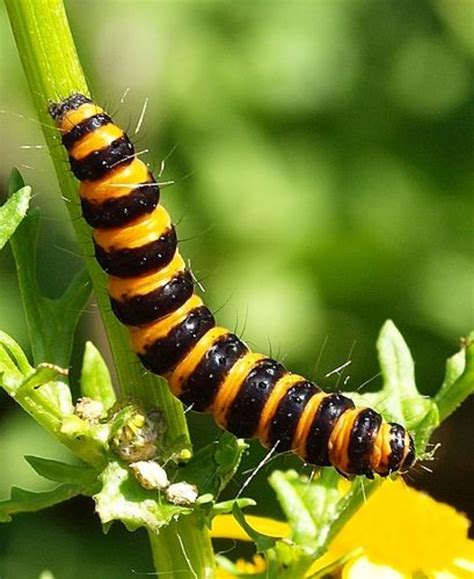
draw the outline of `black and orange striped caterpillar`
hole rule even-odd
[[[196,411],[212,413],[218,425],[242,438],[258,437],[264,446],[275,448],[277,452],[292,451],[313,466],[333,466],[344,475],[384,476],[409,469],[415,462],[414,440],[402,425],[385,422],[380,414],[369,408],[356,408],[351,399],[338,393],[324,393],[314,383],[288,371],[278,362],[261,354],[251,352],[241,340],[227,329],[217,326],[212,313],[195,293],[192,276],[178,250],[176,234],[168,213],[159,202],[160,193],[158,184],[145,164],[137,158],[134,148],[128,137],[103,110],[84,95],[76,94],[59,103],[51,105],[49,110],[58,128],[68,153],[72,171],[79,181],[83,216],[92,228],[97,261],[108,276],[108,287],[112,308],[117,318],[130,328],[133,347],[145,368],[166,378],[174,395]]]

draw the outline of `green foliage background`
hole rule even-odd
[[[418,382],[431,394],[440,385],[446,358],[457,350],[457,339],[473,326],[473,287],[472,118],[473,4],[468,0],[395,1],[353,0],[207,2],[76,0],[67,3],[71,24],[94,95],[133,133],[145,99],[149,99],[145,117],[135,142],[158,172],[162,158],[167,158],[163,181],[174,179],[177,184],[163,191],[163,201],[178,223],[182,247],[221,322],[235,329],[254,347],[281,357],[290,368],[314,377],[327,388],[341,387],[349,375],[349,390],[369,381],[368,388],[378,386],[374,343],[383,320],[392,318],[408,341],[417,364]],[[148,545],[142,530],[131,536],[116,525],[105,539],[86,499],[78,499],[63,507],[23,517],[0,529],[0,576],[33,578],[46,566],[60,577],[129,577],[132,569],[149,572]],[[40,261],[41,283],[49,295],[58,295],[80,262],[46,150],[21,148],[42,142],[3,7],[0,11],[1,101],[0,184],[3,195],[10,167],[17,164],[32,188],[44,217]],[[464,510],[474,514],[471,400],[436,434],[443,444],[431,466],[435,474],[415,471],[412,482]],[[64,452],[0,393],[0,496],[6,496],[12,483],[32,488],[39,483],[22,459],[24,453],[60,458]],[[12,258],[5,250],[0,257],[0,327],[28,346]],[[105,348],[94,305],[85,313],[74,357],[78,361],[86,335]],[[277,515],[274,498],[266,488],[267,469],[249,486],[248,495],[258,498],[260,513]],[[198,446],[218,433],[207,417],[192,416],[192,434]],[[254,467],[263,452],[254,445],[243,469]],[[341,377],[325,375],[348,360],[352,362]],[[104,545],[114,545],[115,559],[102,560]],[[289,457],[269,465],[303,468]]]

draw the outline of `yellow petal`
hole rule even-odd
[[[342,579],[411,579],[411,575],[404,574],[388,566],[375,564],[364,556],[353,560],[345,566],[342,575]]]
[[[454,573],[456,577],[467,577],[469,565],[474,565],[473,542],[467,539],[469,523],[467,518],[448,505],[436,501],[424,493],[408,487],[402,480],[385,482],[343,529],[330,546],[328,554],[335,559],[357,547],[362,547],[367,560],[374,564],[387,566],[403,574],[411,575],[420,572],[433,577],[436,572]]]

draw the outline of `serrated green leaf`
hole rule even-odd
[[[90,294],[91,286],[88,274],[83,270],[77,274],[61,298],[54,300],[42,296],[37,283],[36,266],[36,250],[40,216],[38,211],[31,211],[23,220],[10,240],[17,268],[18,279],[29,332],[34,361],[36,365],[42,362],[51,362],[63,366],[68,366],[76,323],[86,304]]]
[[[415,439],[418,458],[423,455],[432,432],[439,424],[439,414],[434,401],[430,398],[419,393],[416,387],[414,372],[414,363],[408,347],[399,331],[389,319],[382,328],[377,344],[380,363],[384,380],[383,388],[379,391],[362,394],[358,392],[348,392],[347,395],[352,398],[357,406],[367,406],[375,409],[382,414],[387,421],[397,422],[405,426]]]
[[[92,485],[96,481],[98,474],[97,470],[85,464],[79,465],[72,465],[57,461],[40,457],[27,455],[24,458],[33,469],[41,476],[54,482],[69,484],[76,484],[86,486]]]
[[[153,533],[159,533],[160,528],[167,524],[178,516],[193,513],[192,509],[171,504],[160,494],[156,491],[145,490],[139,484],[128,469],[117,462],[110,462],[100,475],[101,490],[93,497],[96,504],[96,510],[104,526],[108,525],[115,520],[121,520],[128,530],[133,531],[140,527],[145,527]]]
[[[341,498],[337,485],[340,479],[336,473],[329,471],[323,473],[323,478],[313,481],[301,477],[294,471],[290,470],[286,472],[274,471],[268,480],[276,493],[280,504],[288,519],[292,528],[292,538],[296,544],[310,546],[315,549],[319,547],[321,539],[328,531],[328,526],[333,519],[337,512],[337,505]]]
[[[116,400],[116,396],[113,387],[109,371],[103,357],[91,341],[86,342],[82,368],[81,375],[81,391],[82,395],[101,402],[106,410],[112,407]]]
[[[377,343],[380,364],[383,377],[383,387],[380,391],[361,394],[357,391],[346,394],[351,397],[358,406],[368,406],[374,408],[384,415],[386,421],[393,421],[403,424],[411,432],[416,432],[417,426],[424,421],[428,415],[432,413],[433,403],[429,398],[420,394],[415,383],[414,363],[409,349],[401,334],[390,319],[382,327]]]
[[[465,339],[462,345],[461,351],[456,354],[447,360],[445,378],[441,387],[434,400],[439,410],[441,422],[451,415],[467,397],[474,393],[474,331],[469,337]]]
[[[333,469],[322,469],[312,480],[291,470],[284,472],[275,470],[270,477],[269,482],[276,492],[280,504],[292,528],[292,537],[295,543],[303,546],[310,547],[316,553],[323,547],[331,533],[331,529],[334,523],[340,520],[343,513],[353,501],[354,496],[365,493],[369,494],[370,487],[376,484],[372,481],[366,481],[357,477],[350,485],[349,491],[344,493],[340,490],[341,478]]]
[[[249,536],[254,542],[256,546],[257,553],[263,552],[273,548],[276,544],[276,540],[269,536],[263,534],[257,531],[250,526],[245,519],[245,517],[238,504],[234,503],[233,507],[232,512],[235,518],[239,524],[246,532]]]
[[[229,433],[224,432],[217,441],[200,449],[195,454],[187,465],[178,471],[177,479],[186,481],[196,485],[201,494],[210,493],[217,497],[234,475],[240,463],[243,452],[248,446],[243,440],[237,439]]]
[[[10,498],[0,502],[0,522],[10,522],[14,514],[26,512],[34,512],[56,505],[82,493],[85,489],[80,485],[76,484],[63,484],[51,490],[40,492],[32,492],[12,486]]]
[[[65,371],[52,365],[45,364],[35,369],[30,366],[26,357],[21,349],[15,341],[5,333],[0,331],[0,383],[7,393],[11,396],[44,427],[52,433],[60,427],[63,413],[72,412],[72,405],[68,386],[56,379]]]
[[[39,394],[36,398],[49,405],[51,409],[55,408],[55,412],[58,418],[72,414],[73,407],[70,389],[64,381],[65,377],[68,375],[68,371],[58,366],[51,364],[43,363],[38,366],[19,386],[17,390],[12,394],[20,403],[26,398],[30,398],[34,397],[33,393],[35,390]]]
[[[400,405],[400,400],[410,398],[418,395],[415,380],[414,362],[409,349],[402,335],[391,320],[387,320],[381,330],[377,343],[377,347],[381,369],[384,380],[383,389],[387,395],[395,394],[394,398]],[[402,416],[403,412],[401,407],[398,411]]]
[[[58,440],[87,462],[94,464],[103,465],[105,458],[105,447],[108,434],[107,425],[92,425],[73,414],[74,410],[68,385],[63,381],[68,372],[61,367],[47,363],[40,364],[37,368],[32,368],[18,345],[6,333],[0,332],[0,386],[4,388],[9,395],[46,430]],[[19,366],[24,372],[20,371]]]
[[[277,543],[273,557],[288,569],[288,576],[303,576],[312,563],[321,556],[331,541],[346,523],[364,503],[368,497],[383,481],[379,478],[371,482],[357,477],[344,492],[341,488],[341,477],[332,469],[321,469],[313,479],[299,475],[294,471],[274,471],[268,480],[276,492],[280,504],[292,528],[292,539],[296,545],[289,551],[284,543]]]
[[[28,209],[31,198],[31,187],[22,185],[21,188],[15,189],[10,193],[10,197],[0,209],[0,249],[2,249],[6,243],[14,233],[20,223],[25,216]]]

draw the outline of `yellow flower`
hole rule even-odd
[[[330,545],[327,553],[315,562],[310,570],[309,575],[345,557],[352,552],[358,553],[342,566],[342,579],[406,579],[418,574],[431,579],[451,579],[474,578],[474,542],[467,538],[469,523],[467,518],[448,505],[436,501],[426,494],[406,486],[402,479],[395,481],[386,481],[349,522]],[[239,540],[251,540],[231,516],[216,517],[211,536],[233,538]],[[249,524],[260,532],[280,537],[290,535],[290,529],[287,524],[257,517],[247,517]]]

